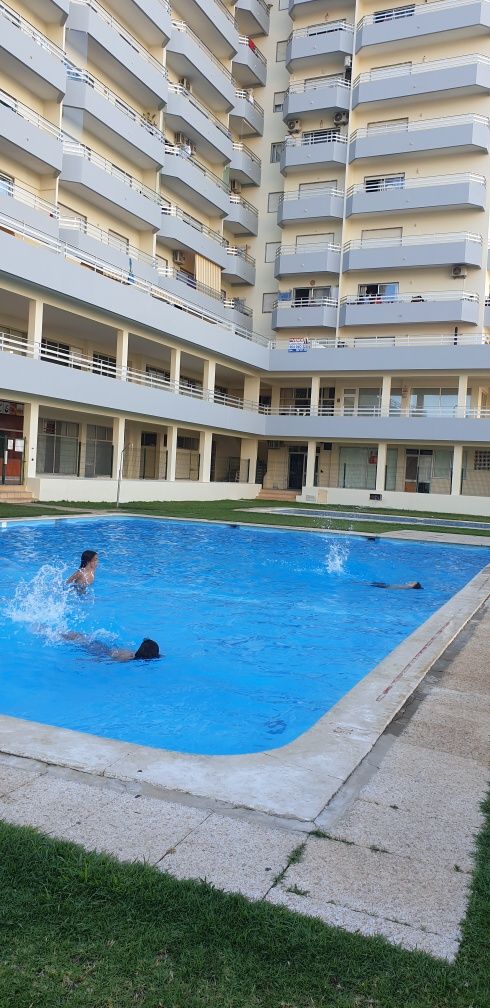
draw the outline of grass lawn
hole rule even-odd
[[[243,897],[224,894],[203,883],[178,881],[144,865],[121,865],[107,857],[87,853],[73,845],[52,840],[33,831],[0,823],[0,1003],[3,1008],[254,1008],[488,1008],[488,938],[490,931],[490,805],[487,801],[487,826],[480,838],[477,863],[461,950],[454,965],[447,965],[424,954],[402,951],[379,939],[353,935],[263,903],[248,903]]]

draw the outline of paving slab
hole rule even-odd
[[[404,737],[406,741],[415,744],[420,744],[426,748],[451,755],[462,756],[472,760],[484,766],[488,765],[489,742],[488,731],[488,724],[475,722],[471,715],[457,718],[448,714],[437,719],[427,711],[422,718],[412,719],[404,730]]]
[[[18,767],[5,765],[0,764],[0,797],[14,791],[26,784],[30,783],[36,779],[40,774],[40,770],[22,769]]]
[[[0,801],[0,818],[18,825],[30,825],[59,836],[71,824],[105,808],[113,801],[110,792],[78,783],[68,782],[46,774],[30,783],[4,796]]]
[[[158,867],[180,879],[194,878],[204,880],[220,889],[230,892],[239,892],[251,899],[261,898],[268,892],[275,877],[283,870],[292,851],[299,844],[297,835],[277,829],[265,829],[244,821],[216,815],[212,815],[180,843],[173,852],[166,855]]]

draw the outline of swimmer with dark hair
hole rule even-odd
[[[422,586],[420,582],[412,582],[404,584],[390,584],[383,582],[371,582],[371,586],[379,588],[399,590],[422,589]]]
[[[95,577],[96,568],[98,564],[98,555],[96,551],[90,550],[84,550],[81,556],[79,569],[72,574],[65,583],[69,585],[73,584],[78,591],[84,591],[89,586],[93,584]]]
[[[118,662],[127,662],[133,660],[153,660],[161,657],[158,643],[145,637],[136,651],[132,651],[125,649],[112,648],[104,643],[93,640],[81,633],[73,631],[69,631],[61,634],[62,640],[72,641],[82,646],[86,651],[95,656],[103,658],[105,657]]]

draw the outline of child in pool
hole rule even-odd
[[[77,590],[83,592],[89,586],[93,584],[95,578],[95,574],[98,563],[98,555],[96,551],[90,550],[84,550],[81,556],[80,566],[78,570],[73,573],[66,582],[67,586],[73,584]]]

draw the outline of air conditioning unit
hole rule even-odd
[[[452,268],[451,274],[453,278],[466,278],[467,274],[467,271],[464,265],[459,264],[455,264]]]
[[[191,87],[191,82],[188,78],[184,77],[179,79],[179,85],[184,88],[187,92],[191,92],[192,86]]]
[[[301,119],[291,119],[286,122],[286,125],[288,132],[293,134],[301,132]]]
[[[177,265],[184,265],[186,261],[186,253],[182,250],[173,250],[173,262]]]
[[[349,122],[349,117],[348,112],[344,111],[339,111],[333,116],[333,121],[335,125],[345,125]]]
[[[231,192],[235,194],[241,194],[242,189],[242,185],[240,181],[233,179],[231,182]]]

